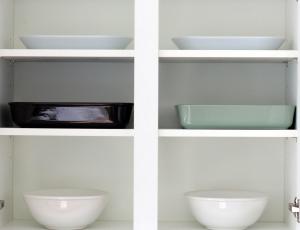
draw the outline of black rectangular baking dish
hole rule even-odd
[[[124,128],[128,125],[133,107],[133,103],[72,103],[40,102],[13,102],[9,104],[11,111],[12,119],[17,126],[27,128],[113,128]]]

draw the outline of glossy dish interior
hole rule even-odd
[[[289,105],[178,105],[176,106],[181,124],[183,128],[192,129],[287,129],[293,125],[293,122],[295,110],[295,106]]]
[[[133,103],[48,103],[14,102],[9,104],[10,106],[12,118],[16,125],[21,127],[38,128],[124,128],[128,125],[133,107]]]

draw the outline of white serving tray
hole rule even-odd
[[[27,36],[21,36],[20,38],[26,48],[33,49],[125,49],[129,44],[132,40],[132,38],[126,37],[114,36],[92,35],[75,35],[77,36],[70,35],[64,36],[66,35],[29,35]]]
[[[261,37],[231,36],[230,37],[224,36],[184,36],[182,37],[177,37],[172,39],[179,49],[192,50],[274,50],[279,49],[282,45],[286,39],[279,37],[265,37],[259,36]]]

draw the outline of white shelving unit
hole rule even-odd
[[[300,226],[287,208],[287,204],[300,196],[299,117],[300,96],[299,89],[299,3],[295,0],[200,0],[153,0],[149,1],[137,0],[0,0],[0,200],[5,200],[5,206],[0,212],[0,230],[39,230],[43,228],[34,222],[22,197],[26,191],[46,188],[65,187],[85,187],[106,190],[110,195],[110,202],[98,221],[88,229],[98,230],[203,230],[190,213],[183,194],[188,191],[199,189],[229,189],[261,191],[268,195],[269,203],[260,220],[249,230],[300,230]],[[13,101],[27,101],[134,102],[134,116],[127,129],[52,129],[16,128],[12,124],[7,103]],[[187,104],[294,104],[297,108],[293,128],[286,130],[181,130],[174,105]],[[24,48],[18,37],[31,34],[108,34],[134,37],[134,42],[125,50],[30,50]],[[177,50],[171,38],[185,35],[232,36],[278,36],[287,39],[281,50]]]

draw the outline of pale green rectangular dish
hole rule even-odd
[[[188,129],[286,129],[290,128],[293,124],[295,110],[295,106],[289,105],[177,105],[176,108],[177,109],[180,121],[182,127]]]

